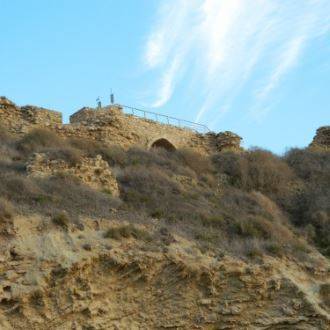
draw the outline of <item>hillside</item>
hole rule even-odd
[[[86,137],[64,136],[50,128],[39,128],[36,123],[25,132],[11,129],[8,123],[2,122],[0,133],[0,249],[0,329],[326,329],[330,328],[330,127],[321,127],[310,146],[304,149],[291,149],[282,158],[259,148],[244,151],[237,147],[219,152],[200,153],[189,148],[164,149],[133,146],[123,146]]]

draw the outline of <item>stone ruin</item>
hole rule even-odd
[[[240,144],[242,139],[234,133],[226,131],[217,134],[213,132],[202,134],[190,129],[162,123],[148,119],[138,117],[124,113],[122,105],[113,105],[97,109],[85,107],[73,114],[70,118],[70,124],[63,124],[62,119],[62,114],[59,112],[38,107],[32,106],[26,106],[20,107],[5,97],[0,97],[0,124],[8,129],[11,133],[20,135],[25,133],[34,128],[47,128],[52,130],[61,136],[66,137],[84,138],[101,141],[107,144],[116,144],[126,148],[133,146],[139,146],[148,148],[155,147],[161,147],[170,150],[174,150],[178,148],[190,148],[198,152],[206,154],[227,150],[238,151],[242,150]]]
[[[7,128],[10,132],[16,134],[20,134],[28,132],[31,128],[40,127],[47,127],[51,128],[57,125],[62,125],[62,113],[42,108],[29,105],[20,107],[5,97],[0,97],[0,125]]]
[[[27,163],[26,169],[29,176],[43,178],[58,175],[69,175],[75,177],[85,184],[92,188],[110,193],[111,192],[112,196],[119,196],[119,188],[115,177],[108,163],[99,155],[93,158],[84,157],[76,164],[69,164],[66,161],[57,159],[50,159],[46,153],[34,153]]]
[[[324,126],[317,129],[316,134],[311,144],[310,143],[310,148],[314,149],[323,150],[330,150],[330,126]]]

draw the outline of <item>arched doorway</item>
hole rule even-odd
[[[175,146],[166,139],[164,138],[160,138],[152,143],[151,148],[162,148],[168,151],[174,151],[176,150]]]

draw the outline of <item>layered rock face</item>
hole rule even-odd
[[[48,329],[121,329],[284,329],[325,330],[330,328],[329,283],[329,262],[320,257],[319,266],[307,262],[298,264],[291,260],[266,257],[254,264],[227,256],[220,259],[209,254],[204,254],[191,242],[176,235],[164,246],[131,238],[116,239],[106,238],[105,234],[109,228],[114,228],[119,225],[116,220],[102,219],[96,222],[86,219],[82,230],[71,224],[67,230],[58,229],[50,220],[36,217],[13,218],[14,237],[1,252],[0,328],[5,330]],[[146,229],[150,234],[154,229],[150,226]]]
[[[316,134],[310,146],[312,148],[327,150],[330,150],[330,126],[322,126],[324,127],[320,127],[316,132]]]

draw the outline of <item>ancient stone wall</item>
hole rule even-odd
[[[110,143],[114,143],[122,145],[126,147],[133,145],[138,145],[146,147],[151,147],[153,143],[160,139],[166,139],[176,148],[189,147],[193,147],[206,150],[207,146],[206,137],[193,131],[169,125],[161,124],[151,120],[139,118],[132,115],[124,114],[118,105],[113,107],[103,108],[101,110],[83,109],[72,116],[70,120],[72,124],[69,130],[78,126],[80,130],[85,131],[87,130],[99,139]],[[63,127],[64,131],[68,131],[68,127]]]
[[[63,135],[76,135],[77,130],[86,135],[92,136],[98,140],[102,140],[109,143],[119,144],[125,147],[136,145],[143,146],[149,148],[153,146],[163,146],[168,149],[187,148],[192,148],[200,152],[207,153],[219,151],[226,149],[236,150],[240,150],[241,137],[231,132],[201,134],[192,130],[171,125],[162,124],[152,120],[136,117],[132,115],[124,114],[120,106],[112,106],[97,110],[89,108],[85,108],[79,111],[70,117],[71,125],[59,128]]]
[[[111,193],[114,196],[119,196],[119,191],[117,182],[108,163],[99,155],[94,158],[83,157],[79,163],[73,165],[63,160],[54,159],[56,160],[49,159],[47,154],[43,153],[35,153],[26,165],[28,175],[35,177],[46,177],[58,174],[64,174],[71,175],[77,178],[87,185],[93,188]]]
[[[311,148],[315,149],[330,150],[330,126],[323,126],[318,129],[314,138],[310,146]]]
[[[0,125],[6,127],[11,133],[18,134],[26,133],[31,129],[37,127],[49,127],[51,128],[58,124],[62,124],[62,113],[42,108],[28,105],[23,107],[19,107],[5,97],[0,97]]]
[[[41,108],[30,106],[19,107],[5,98],[0,98],[0,116],[1,124],[9,128],[12,133],[22,134],[36,127],[47,127],[55,131],[60,135],[64,137],[71,137],[92,139],[109,144],[115,144],[120,145],[126,148],[133,146],[140,146],[148,148],[155,147],[163,147],[171,150],[179,148],[191,148],[202,153],[211,153],[226,150],[240,150],[241,137],[231,132],[213,133],[201,134],[192,130],[171,125],[164,124],[151,120],[137,117],[123,113],[121,106],[117,105],[106,107],[100,109],[84,108],[74,114],[70,118],[70,124],[62,124],[62,118],[61,113]]]

